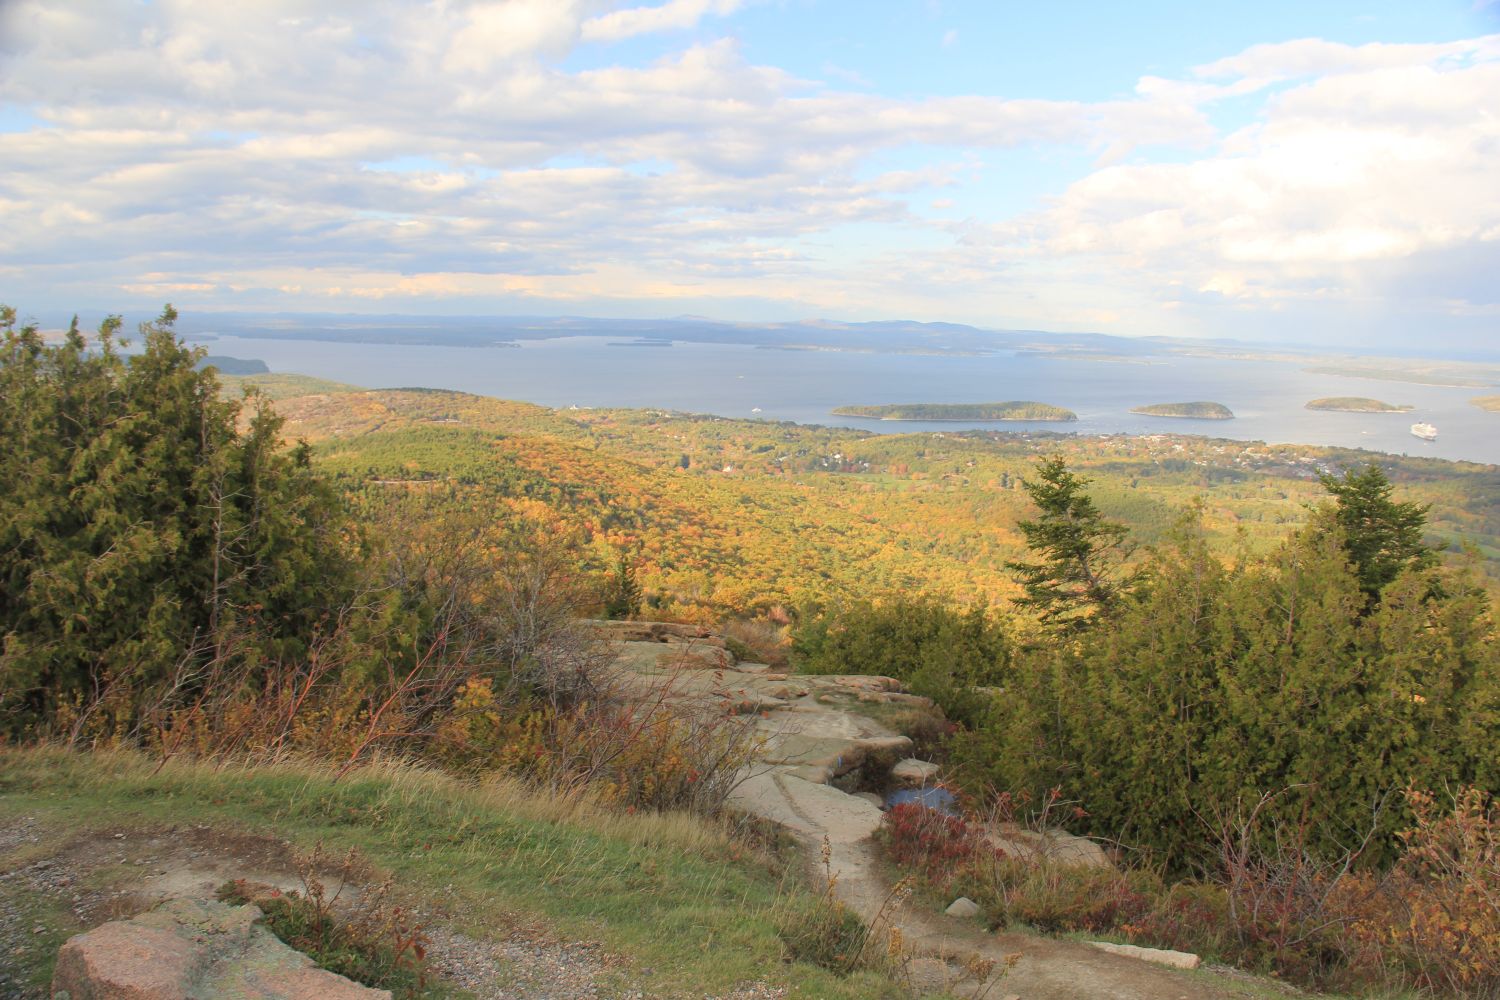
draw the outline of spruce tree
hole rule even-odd
[[[1434,564],[1436,555],[1422,542],[1429,505],[1392,501],[1393,486],[1379,465],[1371,461],[1363,470],[1346,469],[1342,479],[1327,473],[1320,474],[1320,481],[1334,499],[1335,521],[1343,536],[1343,546],[1370,605],[1378,602],[1381,592],[1406,568],[1425,568]]]
[[[1090,481],[1072,473],[1061,456],[1053,456],[1038,463],[1036,479],[1023,479],[1023,486],[1038,509],[1037,518],[1018,522],[1030,552],[1041,558],[1035,562],[1008,562],[1006,567],[1016,572],[1026,594],[1015,603],[1035,610],[1044,626],[1067,634],[1084,628],[1092,615],[1112,608],[1122,589],[1117,576],[1121,545],[1128,530],[1121,524],[1104,519],[1085,489]]]

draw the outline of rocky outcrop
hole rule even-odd
[[[207,900],[175,899],[130,920],[113,921],[69,939],[60,950],[52,984],[53,1000],[308,1000],[390,1000],[390,991],[371,989],[320,968],[256,923],[262,913],[256,906],[236,906]]]

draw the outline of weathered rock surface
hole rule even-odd
[[[1103,942],[1089,942],[1093,947],[1109,953],[1183,969],[1197,969],[1201,963],[1200,957],[1194,954],[1177,951]]]
[[[1113,867],[1109,857],[1098,843],[1054,828],[1041,832],[1030,830],[1013,823],[1001,823],[986,832],[985,838],[989,843],[1012,857],[1035,862],[1046,862],[1103,868]]]
[[[940,770],[937,764],[913,758],[907,758],[897,763],[891,770],[891,776],[899,784],[905,787],[921,787],[934,782]]]
[[[314,966],[311,959],[287,946],[255,921],[262,915],[258,908],[196,899],[176,899],[130,920],[113,921],[69,939],[60,950],[52,985],[54,1000],[286,1000],[391,1000],[390,991],[371,989]]]

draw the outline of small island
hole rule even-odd
[[[1471,404],[1490,412],[1500,412],[1500,395],[1487,396],[1477,397],[1470,400]]]
[[[919,403],[904,404],[840,406],[831,412],[835,415],[885,420],[920,421],[1005,421],[1068,422],[1077,421],[1077,414],[1061,407],[1033,401],[1005,401],[1000,402],[961,404]]]
[[[1310,401],[1306,405],[1306,409],[1317,410],[1351,412],[1400,413],[1414,410],[1413,406],[1405,404],[1391,404],[1375,399],[1364,397],[1327,397]]]
[[[200,359],[194,366],[196,371],[213,366],[221,376],[244,376],[270,374],[270,369],[264,361],[257,359],[243,359],[226,356],[208,355]]]
[[[1234,414],[1229,408],[1220,403],[1209,401],[1194,401],[1178,403],[1162,403],[1135,407],[1129,412],[1158,417],[1221,420],[1234,419]]]

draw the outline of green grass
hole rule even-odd
[[[284,838],[304,850],[321,841],[333,855],[355,847],[407,892],[436,902],[460,917],[457,927],[480,938],[518,914],[541,918],[562,935],[595,940],[632,960],[613,986],[643,989],[651,996],[700,995],[758,979],[788,985],[794,997],[899,997],[896,985],[868,971],[841,978],[807,963],[784,964],[777,916],[811,901],[803,887],[790,888],[776,862],[746,846],[726,829],[683,815],[623,816],[586,802],[538,796],[513,783],[468,784],[440,774],[398,764],[378,764],[335,782],[323,768],[298,763],[244,769],[172,762],[155,775],[153,762],[127,753],[74,754],[48,750],[0,751],[0,823],[28,816],[62,841],[88,832],[192,824]]]

